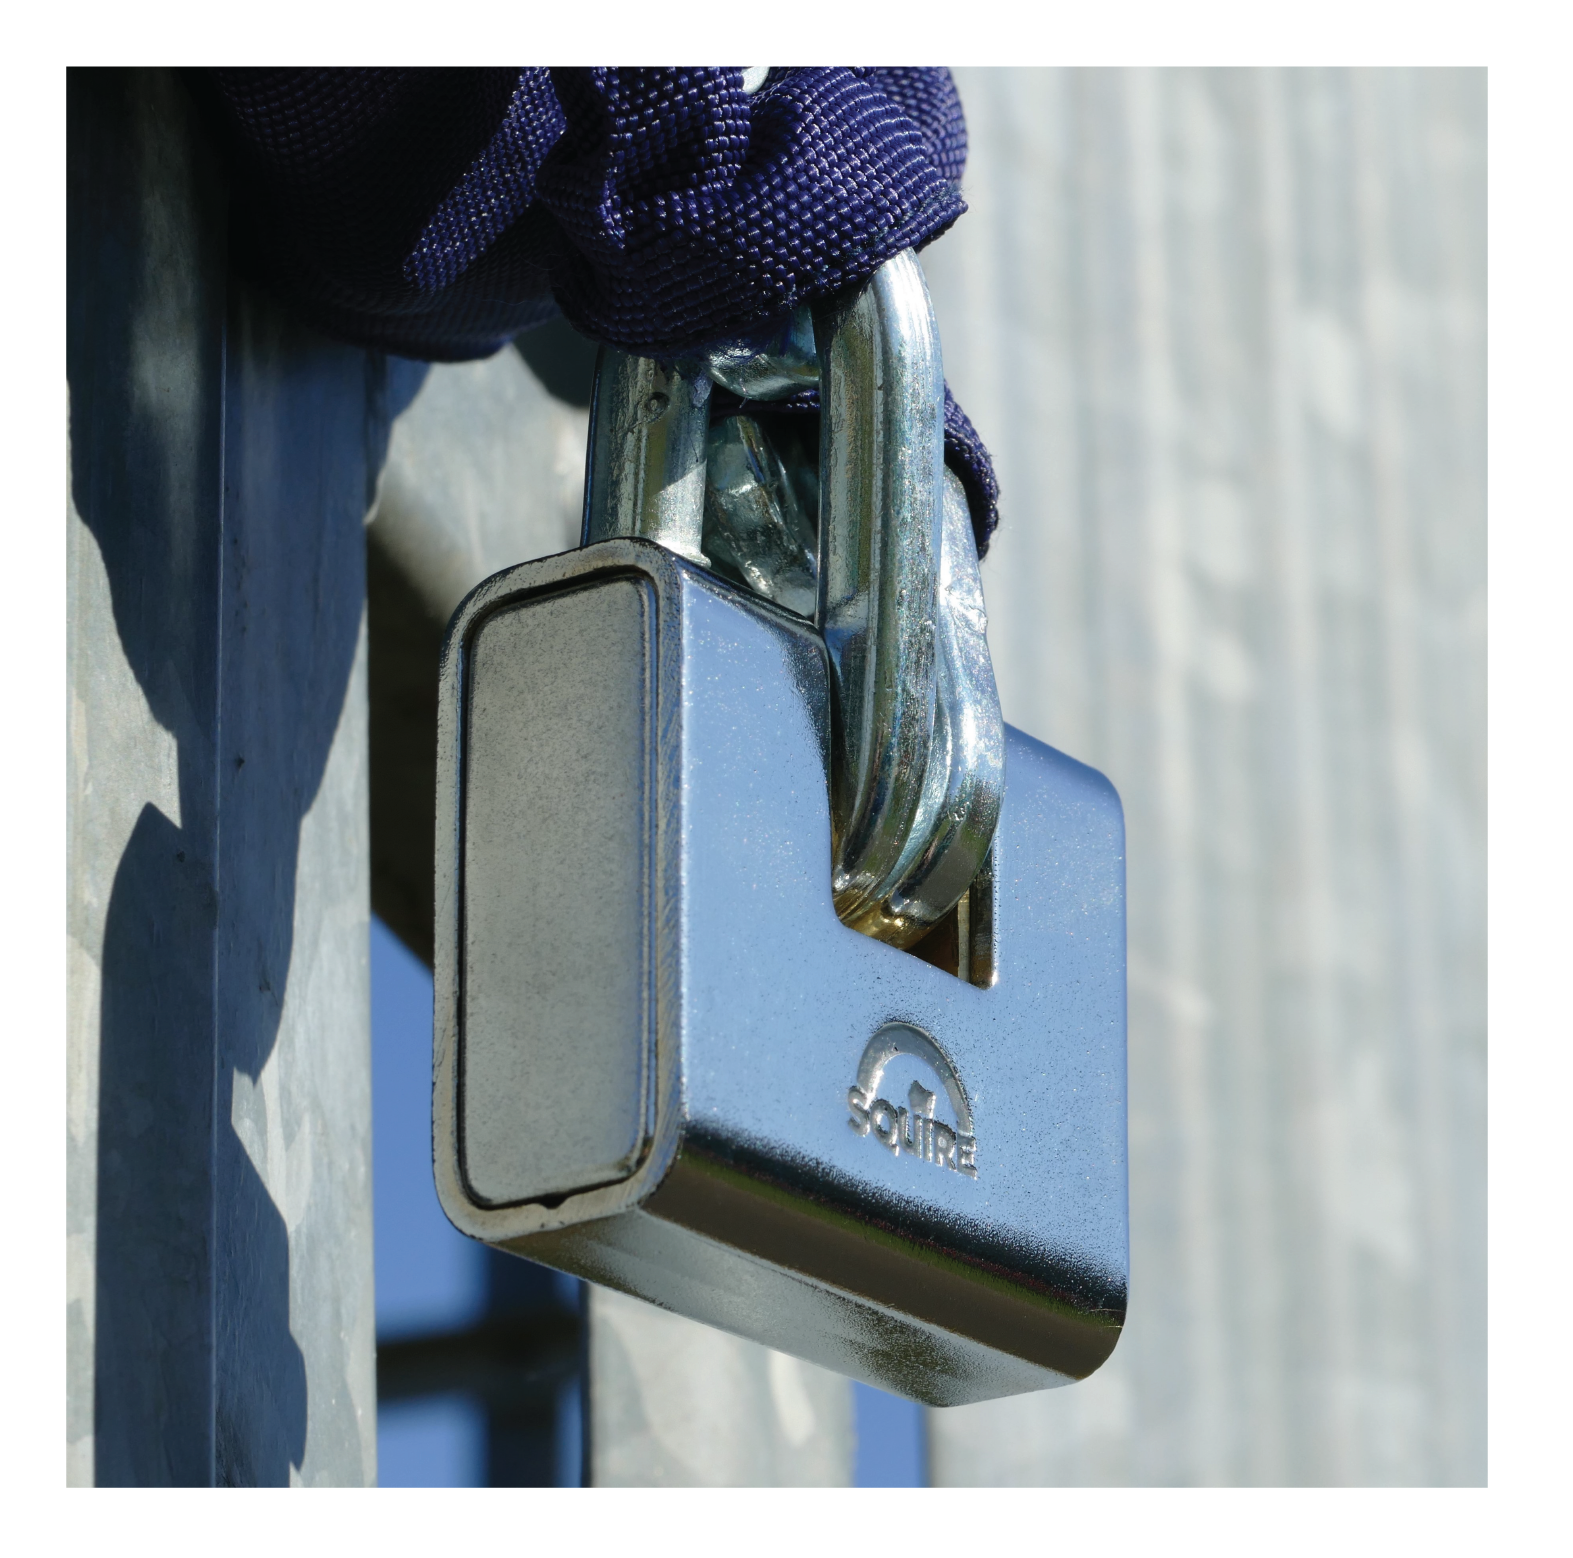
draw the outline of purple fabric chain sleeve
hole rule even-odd
[[[918,126],[874,82],[848,69],[794,69],[747,97],[737,70],[555,70],[553,81],[569,127],[542,163],[537,193],[568,239],[553,260],[554,291],[569,320],[585,333],[642,355],[670,357],[725,337],[862,279],[899,251],[926,243],[949,226],[964,209],[956,185],[941,169]]]
[[[560,311],[586,336],[666,359],[756,327],[787,310],[861,280],[898,251],[931,242],[965,211],[958,187],[966,156],[965,118],[947,70],[777,67],[757,93],[745,95],[739,68],[380,70],[213,70],[190,74],[217,134],[229,173],[237,260],[326,332],[365,346],[434,361],[481,357]],[[966,486],[981,550],[997,524],[997,486],[984,444],[946,391],[946,455]]]

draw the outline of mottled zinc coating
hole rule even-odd
[[[375,1481],[374,1315],[372,1290],[363,523],[385,434],[379,362],[310,333],[228,282],[219,199],[179,86],[163,71],[92,71],[70,78],[70,821],[69,1480],[105,1484],[355,1484]]]

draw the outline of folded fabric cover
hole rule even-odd
[[[212,70],[191,73],[227,163],[236,263],[330,335],[398,355],[442,362],[482,357],[559,312],[592,339],[667,360],[718,340],[765,328],[785,312],[865,278],[895,253],[931,242],[965,211],[958,188],[966,157],[965,119],[949,72],[941,69],[773,68],[760,89],[746,92],[741,68],[444,68],[440,69]],[[998,490],[986,448],[946,390],[946,457],[965,484],[981,552],[996,525]]]

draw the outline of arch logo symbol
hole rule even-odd
[[[871,1137],[896,1156],[906,1155],[928,1164],[976,1178],[976,1142],[969,1099],[952,1063],[932,1037],[909,1023],[889,1023],[879,1029],[865,1047],[858,1067],[856,1083],[848,1091],[849,1126],[858,1136]],[[888,1067],[900,1056],[911,1056],[937,1079],[939,1088],[932,1090],[915,1078],[908,1087],[906,1107],[897,1106],[880,1094]],[[954,1127],[935,1115],[941,1092],[948,1103],[955,1122]]]

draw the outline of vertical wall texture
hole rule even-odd
[[[364,520],[387,435],[383,362],[297,329],[227,276],[222,195],[179,83],[166,71],[86,71],[69,75],[69,924],[69,1480],[104,1484],[359,1483],[375,1480],[374,1324],[371,1251]]]
[[[972,138],[965,194],[972,210],[926,257],[951,383],[998,459],[1004,522],[983,574],[1006,718],[1108,773],[1125,801],[1129,840],[1132,1291],[1128,1328],[1112,1360],[1091,1380],[1057,1392],[930,1414],[932,1479],[941,1483],[1479,1484],[1485,1474],[1484,589],[1484,72],[1468,71],[968,71],[957,73]]]

